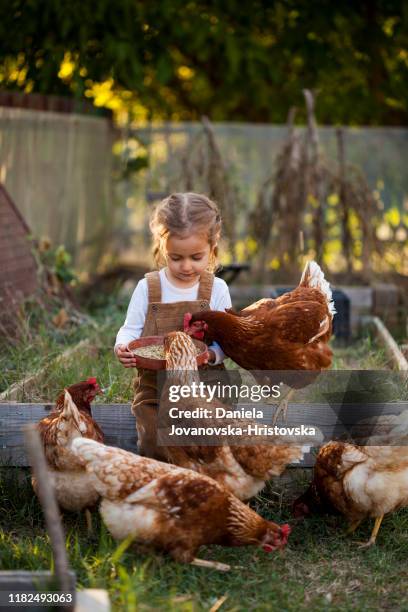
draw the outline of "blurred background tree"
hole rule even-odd
[[[320,124],[376,125],[406,125],[408,121],[408,4],[398,0],[363,0],[358,3],[346,0],[335,3],[324,0],[258,0],[248,3],[237,0],[194,1],[166,0],[147,2],[140,0],[12,0],[0,3],[0,87],[21,91],[74,96],[93,100],[96,106],[111,108],[119,118],[193,120],[207,114],[212,120],[285,123],[288,108],[301,103],[301,90],[305,87],[319,91],[317,119]],[[300,113],[298,121],[306,119]]]

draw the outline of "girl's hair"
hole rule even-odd
[[[180,238],[184,238],[194,233],[202,233],[206,235],[211,248],[211,254],[208,269],[213,272],[216,267],[218,251],[217,243],[220,237],[221,229],[221,217],[217,205],[205,195],[191,192],[185,193],[175,193],[162,200],[153,213],[150,223],[150,227],[153,237],[153,256],[159,268],[166,264],[164,253],[165,245],[168,237],[172,235]]]

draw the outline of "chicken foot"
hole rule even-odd
[[[208,568],[215,569],[226,572],[227,571],[231,570],[231,566],[230,565],[219,562],[206,560],[197,558],[194,558],[192,562],[191,560],[191,565],[195,565],[195,566]]]
[[[359,544],[359,548],[367,548],[375,544],[376,540],[384,515],[379,516],[381,517],[376,517],[374,527],[372,531],[371,535],[368,541],[364,543],[357,543]]]
[[[282,414],[282,419],[285,423],[287,420],[287,414],[289,405],[289,401],[293,396],[295,394],[295,390],[291,389],[287,394],[283,400],[278,404],[273,417],[272,422],[273,425],[276,425],[279,418]]]

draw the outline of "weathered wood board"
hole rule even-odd
[[[325,440],[335,438],[344,433],[345,429],[336,417],[341,407],[341,421],[349,425],[357,422],[363,418],[385,414],[396,414],[408,409],[408,401],[407,402],[389,403],[365,404],[360,407],[353,404],[337,405],[319,404],[290,404],[288,410],[288,419],[287,423],[280,421],[278,426],[298,426],[305,425],[318,427],[322,431]],[[52,404],[34,404],[0,403],[0,465],[21,466],[27,466],[28,462],[24,448],[22,426],[31,422],[37,422],[49,413],[53,406]],[[93,415],[106,435],[106,444],[119,447],[136,453],[136,446],[137,438],[135,426],[135,419],[130,410],[130,404],[93,404]],[[275,411],[276,405],[258,405],[263,411],[265,417],[258,422],[270,424]],[[313,465],[313,455],[308,455],[300,467],[307,467]],[[255,404],[239,404],[236,408],[252,409]]]
[[[10,600],[10,595],[13,594],[16,600],[16,594],[41,593],[51,596],[55,589],[55,576],[49,571],[38,571],[11,570],[7,571],[0,571],[0,610],[9,610],[24,607],[25,612],[44,612],[50,608],[63,611],[68,610],[75,612],[110,612],[110,604],[108,592],[102,589],[85,589],[80,591],[76,591],[76,577],[73,571],[69,571],[71,584],[70,591],[73,598],[74,605],[70,606],[57,605],[58,607],[31,604],[7,605]]]
[[[47,593],[51,594],[55,590],[55,575],[49,571],[5,570],[7,571],[0,571],[0,610],[6,610],[23,609],[28,612],[43,612],[51,608],[61,610],[61,612],[74,610],[74,606],[58,604],[58,606],[52,606],[40,605],[23,603],[11,605],[6,605],[9,601],[9,594],[13,593],[13,595],[27,593]],[[75,600],[76,597],[76,576],[74,572],[70,570],[69,572],[70,592]]]
[[[53,408],[54,404],[16,403],[0,403],[0,463],[18,466],[27,466],[28,464],[24,447],[22,427],[26,424],[37,422],[49,414]],[[94,418],[98,422],[105,434],[106,444],[119,447],[134,452],[136,451],[136,439],[135,418],[131,413],[129,404],[94,404],[92,408]]]

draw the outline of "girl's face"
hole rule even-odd
[[[211,253],[211,248],[206,236],[202,234],[193,234],[185,238],[173,236],[169,236],[166,243],[166,250],[165,254],[167,263],[169,280],[173,281],[175,285],[187,288],[197,283],[202,272],[204,272],[208,266]]]

